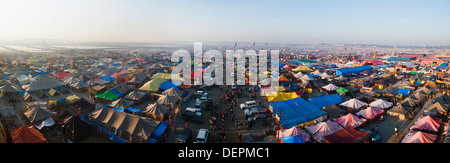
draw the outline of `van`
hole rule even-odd
[[[240,108],[243,110],[248,109],[254,107],[256,107],[256,101],[246,101],[245,103],[241,104],[240,103]]]

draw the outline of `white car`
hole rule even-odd
[[[248,109],[255,107],[256,107],[256,101],[247,101],[244,103],[240,104],[240,108],[243,110]]]
[[[209,135],[209,131],[206,129],[200,129],[197,136],[195,143],[207,143],[208,135]]]

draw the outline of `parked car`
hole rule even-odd
[[[178,134],[177,139],[176,137],[176,142],[179,143],[191,143],[192,141],[192,129],[188,128],[184,128],[182,132]]]
[[[209,134],[209,131],[206,129],[200,129],[197,136],[195,143],[207,143],[208,138]]]

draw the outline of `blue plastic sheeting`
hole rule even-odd
[[[111,90],[110,88],[110,91],[117,95],[121,97],[125,96],[125,94],[119,92],[112,88]]]
[[[308,76],[312,78],[319,77],[318,75],[311,74],[307,74]]]
[[[409,89],[404,89],[400,88],[397,93],[397,95],[399,94],[403,94],[401,95],[404,96],[411,92],[411,90]]]
[[[112,109],[122,112],[124,112],[125,109],[118,108],[114,107],[112,107]]]
[[[116,80],[116,79],[108,75],[108,76],[101,77],[100,79],[107,81],[111,81],[109,82]]]
[[[318,118],[326,114],[327,113],[323,111],[319,108],[313,105],[300,97],[284,101],[269,103],[269,108],[276,116],[280,117],[280,123],[282,127],[286,128],[290,128]]]
[[[448,68],[448,63],[444,63],[442,64],[435,69],[445,68]]]
[[[165,90],[172,88],[176,88],[174,89],[179,90],[178,87],[178,85],[176,85],[171,81],[167,81],[163,83],[159,88]]]
[[[150,137],[149,136],[147,144],[148,143],[156,143],[158,141],[155,139]]]
[[[143,112],[141,109],[133,108],[131,106],[125,109],[129,111],[132,112]]]
[[[352,73],[357,74],[366,70],[373,70],[374,68],[370,66],[360,66],[358,67],[348,68],[344,68],[336,70],[336,75],[339,76],[350,74]]]
[[[285,143],[304,143],[304,141],[302,137],[302,135],[295,135],[297,136],[285,137],[280,137],[281,140]]]
[[[337,94],[333,94],[331,95],[316,97],[312,97],[308,99],[309,102],[315,106],[319,108],[324,108],[322,107],[327,106],[341,103],[342,101],[342,97]]]
[[[155,139],[159,139],[166,129],[168,125],[168,122],[167,121],[163,121],[163,123],[162,121],[151,135],[151,137]]]

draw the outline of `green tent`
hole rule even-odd
[[[305,59],[300,59],[297,61],[307,63],[315,62],[314,63],[317,61]]]
[[[119,97],[119,96],[115,94],[110,90],[106,91],[106,92],[95,95],[94,97],[105,99],[112,101],[114,101],[118,99]]]
[[[349,90],[345,88],[341,87],[340,86],[337,90],[338,93],[343,93],[344,94],[348,92]]]
[[[410,74],[414,74],[415,75],[420,73],[413,71],[407,72]]]

